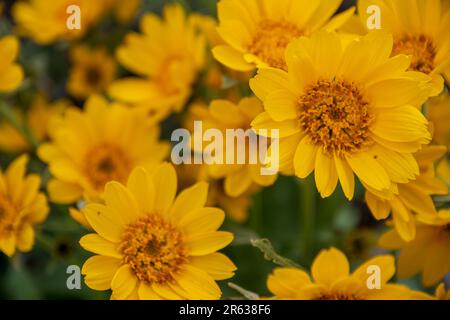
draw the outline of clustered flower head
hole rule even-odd
[[[159,6],[142,1],[95,0],[20,0],[10,6],[0,38],[0,252],[28,269],[20,257],[31,250],[44,265],[57,258],[80,264],[84,282],[95,297],[140,300],[220,299],[233,297],[220,281],[237,276],[251,286],[238,292],[268,290],[270,298],[296,300],[383,300],[450,299],[446,277],[450,270],[450,157],[448,151],[450,144],[450,4],[445,0],[219,0],[208,16],[174,3]],[[177,128],[190,135],[183,151],[184,162],[174,161],[174,133]],[[257,246],[266,258],[279,265],[268,275],[257,259],[259,252],[244,246]],[[246,139],[233,138],[232,144],[217,140],[231,132],[243,132]],[[417,290],[396,281],[408,277]],[[198,124],[212,135],[198,135]],[[265,172],[275,166],[276,172]]]

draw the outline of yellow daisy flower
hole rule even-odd
[[[20,86],[24,77],[23,70],[19,65],[15,63],[19,53],[20,44],[17,38],[13,36],[6,36],[0,39],[0,93],[3,93],[15,90]]]
[[[267,283],[268,289],[274,294],[277,299],[298,300],[398,300],[413,299],[413,291],[404,286],[388,283],[395,273],[395,260],[393,256],[389,255],[378,256],[371,259],[357,268],[354,272],[350,273],[350,265],[345,255],[339,250],[335,248],[331,248],[326,250],[322,250],[315,259],[311,268],[311,277],[307,272],[294,268],[276,268],[268,278]],[[371,274],[367,272],[369,266],[375,266],[379,268],[380,272],[380,287],[376,288],[370,289],[368,285]]]
[[[446,152],[446,148],[439,146],[431,146],[423,149],[414,155],[419,165],[420,173],[417,179],[405,184],[398,184],[398,192],[389,198],[380,197],[368,190],[365,196],[366,202],[370,210],[376,219],[380,220],[388,218],[391,212],[395,228],[404,241],[410,241],[414,239],[416,232],[415,214],[430,215],[434,215],[437,213],[431,195],[448,195],[448,190],[447,185],[435,176],[434,162],[442,157]]]
[[[77,46],[71,50],[71,59],[73,63],[67,85],[68,93],[77,98],[83,99],[93,94],[100,94],[106,90],[115,77],[116,67],[115,61],[107,53],[105,49],[101,48],[90,49],[84,46]]]
[[[353,15],[354,7],[332,18],[343,0],[248,0],[221,0],[218,4],[218,14],[220,23],[218,29],[220,35],[227,44],[214,47],[213,54],[216,59],[231,69],[246,71],[267,66],[282,69],[287,69],[284,54],[286,47],[292,40],[302,36],[308,36],[321,29],[332,31],[340,26]]]
[[[450,185],[450,154],[446,154],[448,155],[438,164],[437,171],[438,176],[446,181],[446,183]]]
[[[73,39],[82,36],[101,16],[105,10],[105,2],[101,0],[91,1],[93,0],[55,0],[51,1],[43,0],[28,0],[26,1],[18,1],[13,7],[12,12],[14,19],[18,26],[18,32],[23,35],[29,37],[39,44],[48,44],[63,39]],[[67,12],[67,8],[72,5],[77,5],[80,9],[80,29],[74,29],[72,30],[67,27],[67,21],[70,16]]]
[[[34,231],[33,226],[43,222],[46,218],[49,210],[46,197],[43,193],[39,192],[41,180],[39,176],[34,174],[26,175],[26,167],[28,160],[28,156],[24,155],[13,161],[4,173],[0,169],[0,251],[11,257],[16,251],[27,252],[31,250],[34,244]]]
[[[435,291],[435,295],[438,300],[450,300],[450,290],[447,290],[445,285],[446,284],[443,283],[439,284]]]
[[[58,203],[73,203],[83,198],[87,200],[98,199],[103,190],[106,183],[112,180],[123,182],[127,181],[129,175],[135,166],[153,167],[161,162],[168,152],[168,144],[158,141],[159,131],[157,127],[153,128],[148,127],[142,114],[119,104],[108,105],[107,101],[98,96],[93,96],[85,103],[85,112],[77,109],[69,109],[62,118],[54,122],[50,133],[51,141],[38,147],[38,155],[43,161],[49,164],[49,169],[54,178],[48,184],[48,189],[51,200]]]
[[[176,197],[177,181],[175,170],[171,164],[164,163],[151,173],[141,168],[134,169],[125,186],[116,182],[110,182],[106,185],[104,194],[105,204],[88,204],[83,211],[96,233],[86,235],[80,241],[80,245],[85,249],[96,254],[85,262],[82,270],[87,285],[94,290],[112,290],[112,299],[220,299],[221,291],[215,281],[232,277],[236,268],[228,258],[217,251],[227,246],[234,239],[231,233],[217,230],[223,222],[224,214],[222,210],[205,206],[209,186],[202,182],[182,192]]]
[[[39,143],[47,139],[50,120],[54,117],[62,114],[65,109],[70,105],[66,100],[60,100],[53,102],[49,102],[45,96],[41,94],[38,94],[32,103],[26,114],[18,113],[17,117],[21,123],[26,125],[34,139]],[[0,123],[0,150],[11,152],[19,152],[28,150],[32,147],[20,131],[15,127],[6,121]]]
[[[109,89],[109,93],[115,99],[127,103],[139,106],[144,106],[152,110],[162,110],[166,115],[173,111],[180,111],[190,96],[192,91],[191,87],[204,63],[206,46],[205,38],[197,32],[195,27],[189,22],[183,9],[180,5],[167,5],[164,10],[164,20],[152,13],[146,14],[141,21],[141,28],[142,34],[132,33],[126,36],[124,44],[117,49],[117,58],[121,64],[129,70],[144,78],[130,77],[114,81]]]
[[[224,142],[223,150],[216,150],[216,156],[221,157],[224,162],[226,161],[226,155],[230,152],[235,155],[234,164],[211,164],[207,166],[209,174],[213,179],[224,179],[224,190],[227,195],[233,197],[237,197],[243,194],[247,191],[254,185],[265,186],[269,186],[273,184],[277,178],[277,174],[271,175],[267,175],[261,174],[261,170],[264,166],[259,159],[255,165],[249,162],[249,154],[252,150],[249,145],[250,143],[250,138],[246,138],[243,142],[245,144],[246,164],[237,164],[237,151],[242,149],[239,143],[243,143],[239,139],[235,139],[234,150],[229,149],[228,142]],[[203,130],[214,129],[220,130],[225,138],[227,129],[234,129],[251,130],[251,122],[257,115],[263,111],[263,106],[257,98],[251,98],[244,98],[237,104],[224,100],[216,100],[212,101],[208,109],[204,110],[201,115],[198,105],[195,111],[198,115],[197,120],[202,120]],[[262,147],[258,144],[258,148]],[[253,131],[250,131],[253,135]]]
[[[430,75],[433,79],[433,95],[437,95],[443,90],[443,79],[442,75],[450,66],[450,37],[448,37],[448,30],[450,30],[450,11],[444,9],[445,0],[359,0],[358,5],[358,9],[361,19],[361,23],[366,27],[368,18],[367,8],[372,5],[377,5],[381,10],[381,28],[388,32],[393,34],[394,40],[393,55],[400,54],[405,54],[411,56],[411,62],[410,69],[422,72]]]
[[[405,182],[413,179],[419,174],[418,167],[412,153],[431,140],[426,119],[417,108],[428,99],[430,91],[430,76],[416,72],[406,72],[410,59],[403,55],[390,58],[393,41],[391,36],[380,32],[373,32],[362,38],[353,40],[344,46],[339,35],[333,33],[319,32],[310,38],[302,37],[289,45],[286,51],[288,72],[278,69],[260,69],[258,75],[249,82],[252,90],[264,103],[265,112],[259,114],[252,123],[253,129],[280,129],[280,170],[305,179],[314,169],[317,188],[324,198],[333,193],[339,180],[347,198],[352,199],[354,192],[354,172],[366,187],[385,193],[392,192],[394,182]]]
[[[435,215],[417,215],[417,233],[415,239],[409,242],[403,240],[395,229],[390,230],[381,236],[379,243],[384,248],[395,250],[400,250],[398,261],[398,276],[401,278],[408,278],[418,273],[422,273],[423,277],[422,279],[425,286],[431,286],[439,282],[447,274],[450,269],[450,210],[441,210]]]

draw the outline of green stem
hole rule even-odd
[[[9,107],[4,101],[0,101],[0,116],[4,117],[9,123],[17,129],[28,142],[34,149],[38,147],[38,143],[36,140],[32,135],[27,126],[21,123],[17,116],[13,113],[12,108]]]
[[[311,258],[313,253],[314,240],[315,218],[315,200],[316,192],[313,180],[309,178],[299,182],[299,212],[300,230],[301,240],[302,248],[301,255],[303,263]]]

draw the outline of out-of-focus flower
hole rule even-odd
[[[308,36],[321,29],[332,31],[340,26],[353,15],[354,7],[333,17],[343,0],[319,0],[309,1],[287,0],[251,0],[247,1],[235,0],[221,0],[218,4],[219,27],[218,32],[226,44],[215,47],[213,53],[216,59],[231,69],[246,71],[267,66],[282,69],[287,67],[284,55],[287,45],[293,40],[301,36]]]
[[[179,184],[179,190],[189,187],[198,182],[204,181],[209,183],[209,191],[206,205],[212,207],[217,206],[223,209],[229,218],[239,223],[243,223],[247,220],[252,202],[251,196],[261,189],[255,185],[252,185],[251,188],[241,195],[237,197],[232,197],[226,194],[224,188],[224,179],[219,180],[213,179],[209,174],[208,165],[204,164],[184,164],[182,165],[176,166]]]
[[[17,38],[13,36],[6,36],[0,39],[0,93],[12,91],[18,88],[22,82],[23,78],[24,78],[23,69],[17,64],[15,62],[19,54],[20,44]]]
[[[433,135],[433,139],[437,144],[447,145],[448,148],[450,148],[450,125],[449,127],[450,119],[450,94],[447,92],[440,96],[435,98],[430,99],[428,105],[428,117],[430,121],[432,127]],[[437,175],[443,179],[450,185],[450,156],[448,151],[446,157],[438,164],[437,171]]]
[[[37,43],[45,45],[63,39],[73,39],[84,35],[91,26],[96,23],[105,12],[105,1],[99,0],[94,1],[90,0],[55,0],[51,1],[43,0],[29,0],[25,1],[17,1],[12,10],[13,16],[18,26],[18,33],[31,38]],[[67,9],[74,4],[80,8],[80,29],[69,29],[66,23],[72,13],[67,13]]]
[[[189,22],[183,9],[180,5],[167,5],[164,10],[164,20],[154,14],[146,14],[141,21],[141,28],[142,34],[132,33],[126,36],[124,44],[117,49],[117,57],[119,62],[129,70],[143,77],[141,78],[131,77],[114,81],[109,89],[109,93],[113,98],[123,102],[139,106],[143,106],[151,110],[161,111],[166,115],[173,111],[180,111],[192,93],[192,86],[199,71],[203,66],[205,61],[206,41]]]
[[[43,94],[38,94],[32,103],[28,111],[24,114],[17,112],[17,117],[22,125],[26,126],[30,132],[31,136],[39,143],[45,141],[48,137],[49,124],[52,118],[62,114],[65,109],[70,105],[66,100],[60,100],[53,102],[49,102]],[[0,149],[9,152],[19,152],[29,150],[31,147],[30,143],[16,127],[6,122],[0,122]]]
[[[428,118],[432,126],[433,136],[433,141],[438,144],[450,146],[450,93],[446,92],[438,97],[433,98],[428,101]]]
[[[106,1],[107,5],[113,9],[114,14],[120,23],[127,23],[133,19],[142,3],[142,0],[125,0],[127,1],[119,0],[102,0]]]
[[[446,147],[436,146],[431,146],[423,149],[416,153],[415,157],[419,165],[420,175],[414,180],[405,184],[398,184],[398,191],[390,198],[386,198],[382,196],[378,196],[374,193],[367,191],[365,197],[367,205],[376,219],[380,220],[388,218],[391,212],[395,228],[404,241],[410,241],[414,239],[416,232],[415,214],[429,215],[433,215],[437,214],[431,195],[448,195],[448,190],[447,185],[442,181],[435,177],[435,172],[434,163],[446,153]]]
[[[7,255],[12,256],[18,250],[22,252],[29,252],[33,247],[35,238],[33,226],[43,222],[46,218],[49,210],[46,197],[43,193],[39,192],[41,180],[39,176],[34,174],[26,175],[26,168],[28,161],[28,157],[24,155],[13,161],[4,173],[0,169],[0,250]]]
[[[80,241],[81,247],[96,254],[85,262],[82,270],[87,285],[94,290],[112,289],[112,299],[219,299],[222,293],[215,281],[232,277],[236,268],[228,258],[217,251],[227,246],[234,239],[231,233],[217,230],[223,222],[225,216],[222,210],[205,206],[208,190],[208,183],[201,182],[183,191],[176,198],[177,179],[174,167],[166,163],[159,166],[152,174],[140,167],[134,170],[125,186],[116,182],[111,182],[106,185],[104,195],[105,204],[88,204],[83,211],[96,233],[86,235]]]
[[[348,260],[342,252],[334,247],[327,250],[322,250],[315,259],[311,268],[311,278],[309,274],[299,269],[291,268],[276,268],[268,278],[267,285],[270,291],[279,299],[302,300],[404,300],[413,299],[414,291],[401,285],[387,283],[395,275],[395,260],[393,256],[389,255],[378,256],[371,259],[357,268],[353,273],[350,273],[350,268]],[[372,289],[368,287],[369,278],[372,274],[367,272],[369,266],[377,266],[380,270],[380,288]]]
[[[381,28],[394,35],[394,43],[392,55],[400,54],[411,55],[411,61],[410,69],[428,74],[433,78],[433,95],[437,95],[443,90],[443,79],[442,75],[450,66],[450,38],[447,31],[450,30],[450,11],[445,9],[444,4],[447,0],[432,0],[428,1],[418,0],[359,0],[358,5],[358,9],[363,26],[366,26],[369,18],[368,7],[375,5],[381,9]]]
[[[228,139],[227,129],[241,130],[243,134],[247,129],[250,135],[245,135],[244,139],[232,136],[234,140],[232,144],[228,140],[223,142],[223,150],[216,150],[212,151],[211,156],[222,160],[223,164],[214,163],[207,166],[209,174],[213,179],[224,179],[224,190],[227,195],[233,197],[237,197],[243,194],[255,184],[261,186],[268,186],[273,184],[277,178],[277,174],[267,175],[262,174],[261,170],[265,165],[261,163],[260,152],[266,153],[267,150],[258,150],[264,146],[256,142],[257,137],[250,127],[251,122],[257,115],[263,111],[262,103],[256,98],[243,98],[237,105],[225,100],[214,100],[206,110],[201,113],[197,110],[198,117],[196,120],[202,120],[203,130],[214,129],[220,130],[224,137]],[[241,156],[237,153],[245,151],[245,163],[239,164],[238,158]],[[251,153],[256,153],[256,163],[250,164]],[[229,153],[233,154],[232,164],[229,164]],[[202,151],[206,152],[206,150],[197,150]]]
[[[116,70],[116,65],[114,59],[107,54],[106,50],[102,48],[90,49],[84,46],[77,46],[71,50],[71,59],[73,63],[67,85],[68,92],[73,96],[77,98],[83,99],[93,94],[99,94],[105,91],[114,79]]]
[[[380,31],[371,33],[344,46],[342,37],[336,34],[324,32],[317,33],[310,38],[302,37],[289,45],[286,51],[288,72],[278,69],[260,69],[258,74],[250,83],[252,90],[264,103],[265,112],[257,116],[251,125],[255,129],[280,128],[280,168],[283,172],[305,178],[314,170],[316,185],[323,198],[333,194],[339,180],[346,197],[352,200],[354,193],[354,172],[366,188],[382,193],[391,194],[395,187],[394,183],[404,183],[415,178],[419,173],[417,164],[412,154],[431,140],[427,120],[418,109],[428,98],[431,90],[430,77],[422,73],[407,71],[411,59],[403,55],[390,58],[393,40],[391,36]]]
[[[83,198],[87,200],[94,200],[99,198],[107,182],[113,180],[121,182],[126,182],[133,168],[137,166],[153,167],[161,162],[168,153],[168,144],[159,141],[159,131],[157,127],[152,128],[148,127],[144,117],[136,111],[119,104],[108,105],[107,101],[98,96],[93,96],[87,100],[84,112],[74,108],[66,111],[64,117],[55,120],[50,133],[51,141],[39,147],[38,154],[43,161],[49,164],[49,169],[54,178],[48,184],[48,190],[52,201],[59,203],[72,203]]]
[[[435,295],[438,300],[450,300],[450,290],[447,290],[445,285],[446,284],[443,283],[439,284],[435,291]]]
[[[430,286],[435,284],[441,280],[447,273],[450,269],[450,210],[441,210],[435,215],[418,215],[416,219],[417,221],[417,233],[415,239],[409,242],[404,241],[395,229],[390,230],[382,235],[379,241],[380,245],[385,248],[395,250],[400,250],[398,261],[398,276],[402,278],[408,278],[418,273],[422,273],[423,277],[422,279],[425,286]]]

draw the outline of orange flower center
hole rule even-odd
[[[369,127],[375,117],[369,113],[369,105],[362,95],[359,88],[353,83],[341,80],[320,80],[308,87],[303,95],[297,100],[298,111],[298,115],[302,129],[311,139],[314,144],[322,146],[326,154],[342,156],[344,154],[353,153],[371,144],[372,140],[370,138]]]
[[[251,42],[248,47],[249,51],[271,67],[287,70],[287,67],[284,56],[285,50],[289,43],[294,39],[300,37],[303,33],[295,24],[285,21],[274,21],[265,19],[258,24],[256,32]]]
[[[86,156],[86,162],[85,171],[90,181],[96,190],[102,190],[105,184],[110,181],[114,181],[125,182],[131,169],[131,164],[129,159],[122,149],[110,144],[102,144],[91,150]]]
[[[393,55],[394,56],[399,54],[412,55],[410,69],[415,71],[419,71],[424,73],[429,74],[435,69],[434,62],[437,52],[434,44],[432,39],[427,36],[423,35],[404,35],[394,40]]]
[[[125,229],[122,241],[119,247],[120,252],[124,255],[123,262],[129,265],[139,280],[149,284],[155,283],[160,284],[168,283],[173,281],[175,275],[187,261],[188,257],[182,233],[168,222],[158,215],[154,214],[141,218],[136,222],[127,226]]]
[[[0,194],[0,235],[6,236],[7,235],[14,230],[15,226],[17,222],[17,211],[16,209],[9,199],[4,195]]]
[[[101,84],[102,78],[102,74],[98,67],[94,66],[90,66],[86,69],[85,74],[85,79],[88,84],[93,87],[96,88]]]

